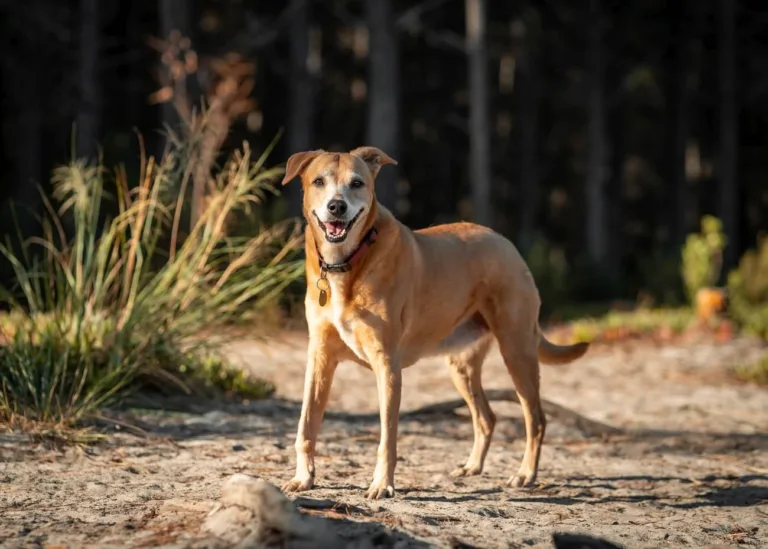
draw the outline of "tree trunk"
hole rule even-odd
[[[466,14],[466,40],[469,59],[469,91],[470,113],[469,129],[470,135],[470,147],[469,178],[472,191],[472,199],[474,220],[482,225],[493,226],[493,212],[491,204],[491,169],[488,84],[487,73],[486,28],[486,9],[485,0],[466,0],[465,6]]]
[[[293,13],[290,32],[290,100],[288,126],[288,155],[313,148],[314,108],[314,77],[310,65],[310,47],[308,17],[308,0],[292,0],[291,9]],[[295,184],[289,186],[284,189],[288,202],[288,212],[290,216],[301,216],[302,206],[301,202],[302,196],[300,185]]]
[[[100,127],[101,103],[100,79],[98,72],[98,65],[100,50],[100,33],[99,14],[100,0],[80,0],[80,37],[79,52],[80,56],[79,79],[80,102],[77,119],[76,148],[78,158],[94,159],[97,154]]]
[[[522,38],[517,58],[515,79],[517,95],[518,146],[520,153],[520,178],[519,235],[518,239],[520,248],[523,252],[527,252],[535,241],[538,206],[538,126],[539,90],[537,50],[538,26],[530,17],[526,21],[525,34]]]
[[[606,138],[605,102],[604,91],[605,65],[603,41],[602,16],[600,0],[590,0],[589,42],[587,67],[589,92],[588,105],[588,159],[586,189],[586,241],[589,258],[596,264],[601,265],[606,264],[608,247],[607,220],[605,198],[605,185],[608,174],[608,148]]]
[[[737,158],[738,136],[738,119],[735,84],[736,78],[735,23],[736,0],[721,0],[719,57],[720,61],[719,71],[720,89],[720,141],[719,194],[720,214],[728,244],[725,250],[724,263],[725,269],[733,267],[737,261],[739,250],[739,216]]]
[[[689,105],[690,99],[688,91],[691,69],[691,60],[688,54],[689,42],[689,25],[687,21],[687,0],[680,0],[672,4],[671,38],[674,42],[670,58],[669,73],[670,84],[671,110],[667,115],[671,124],[670,140],[670,154],[669,185],[672,189],[669,213],[670,241],[676,249],[682,246],[687,233],[692,229],[695,222],[692,218],[691,197],[689,191],[686,170],[686,154],[689,132]]]
[[[368,108],[366,145],[377,146],[394,159],[399,157],[399,58],[397,32],[390,0],[367,0],[365,4],[369,41]],[[378,200],[394,213],[396,209],[398,196],[397,183],[398,179],[396,167],[389,166],[377,176],[376,189]]]

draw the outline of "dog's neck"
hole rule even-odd
[[[362,260],[368,250],[377,240],[378,233],[374,225],[368,230],[354,251],[346,259],[341,262],[331,263],[326,262],[318,250],[318,254],[319,258],[318,263],[321,270],[327,273],[345,273],[351,271],[354,266]]]
[[[322,235],[314,234],[316,248],[321,260],[327,264],[340,264],[346,262],[358,250],[367,231],[367,229],[354,239],[348,239],[341,243],[336,244],[328,242]]]

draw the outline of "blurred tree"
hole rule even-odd
[[[183,37],[189,40],[193,40],[192,29],[192,17],[190,13],[191,3],[187,0],[159,0],[159,31],[161,40],[171,41],[175,39],[176,43]],[[174,130],[178,130],[178,126],[181,120],[177,108],[178,103],[164,100],[161,104],[161,126],[167,126]],[[186,86],[186,80],[177,79],[176,86]],[[182,93],[186,96],[186,91],[176,90],[177,102]],[[174,55],[170,52],[165,52],[166,55]]]
[[[315,82],[317,75],[317,65],[310,50],[309,4],[308,0],[291,0],[290,47],[290,73],[289,77],[290,99],[287,134],[288,144],[287,155],[314,148],[314,122]],[[284,192],[288,199],[289,215],[297,216],[301,215],[301,186],[296,184],[285,188]]]
[[[517,137],[519,152],[520,199],[518,244],[522,251],[528,251],[533,244],[537,230],[537,216],[539,204],[539,173],[538,169],[539,133],[539,103],[540,99],[539,80],[539,55],[541,35],[539,13],[529,1],[520,18],[516,22],[514,33],[517,35],[518,45],[514,80],[517,99],[516,105]]]
[[[720,0],[720,32],[719,55],[720,108],[719,198],[720,215],[728,241],[724,261],[726,268],[734,268],[738,259],[740,222],[739,187],[739,180],[737,168],[738,128],[738,118],[736,92],[736,56],[735,33],[737,0]]]
[[[588,149],[586,191],[586,247],[589,258],[594,264],[606,267],[609,235],[607,224],[607,209],[605,201],[606,185],[609,176],[608,161],[608,144],[606,132],[605,74],[604,15],[600,0],[590,0],[588,29],[589,37],[587,55],[588,99]]]
[[[491,202],[491,168],[488,79],[486,39],[486,9],[485,0],[465,0],[466,20],[466,45],[469,62],[469,92],[470,114],[469,126],[470,142],[469,180],[472,191],[472,204],[474,221],[490,227],[494,226],[493,213]]]
[[[690,203],[692,199],[686,169],[686,153],[688,145],[690,128],[689,120],[690,116],[691,87],[696,77],[693,57],[690,53],[690,36],[694,27],[689,20],[689,0],[678,0],[669,7],[669,36],[670,48],[666,57],[667,105],[666,109],[669,165],[666,173],[669,196],[668,207],[670,238],[671,243],[675,249],[679,249],[689,231],[693,229],[696,221],[693,217],[693,210]]]
[[[78,107],[76,144],[77,156],[83,158],[95,158],[100,140],[100,122],[102,97],[100,88],[99,61],[101,50],[101,34],[99,9],[101,2],[97,0],[80,0],[79,13],[80,24],[79,43],[79,81],[80,103]]]
[[[368,112],[366,124],[366,144],[378,147],[397,160],[399,156],[400,98],[400,66],[397,31],[391,0],[366,0],[365,5],[365,12],[369,41],[368,80],[367,84]],[[380,202],[395,213],[397,209],[398,187],[398,172],[396,166],[389,166],[386,170],[382,170],[377,178],[377,196]]]

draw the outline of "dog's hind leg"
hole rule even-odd
[[[478,475],[482,472],[486,455],[489,448],[496,421],[496,417],[490,407],[482,386],[481,375],[483,362],[493,341],[489,334],[461,352],[447,356],[452,380],[456,388],[464,399],[469,409],[473,423],[474,441],[471,453],[465,465],[454,470],[450,475],[457,477]]]
[[[492,307],[493,313],[489,319],[490,327],[497,339],[502,357],[511,376],[523,411],[526,431],[526,443],[524,456],[518,473],[510,478],[506,484],[513,487],[528,487],[533,485],[536,479],[541,449],[546,429],[546,419],[541,407],[540,396],[540,379],[538,353],[539,330],[537,321],[538,307],[525,307],[525,303],[507,304],[501,302]]]

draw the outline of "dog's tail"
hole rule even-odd
[[[566,346],[557,345],[547,340],[545,336],[541,333],[538,349],[538,358],[541,363],[551,365],[560,365],[569,363],[579,358],[585,354],[588,349],[590,344],[586,342],[582,342],[571,345],[564,345]]]

